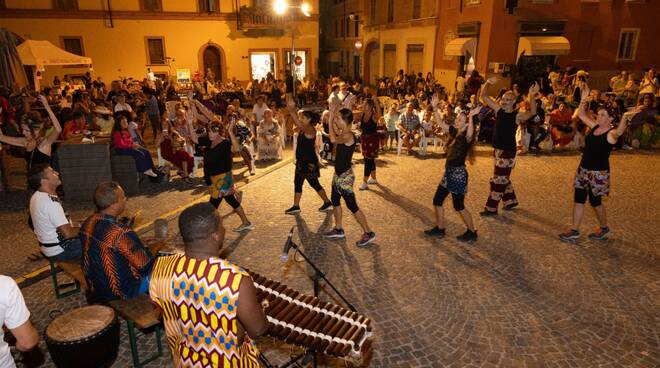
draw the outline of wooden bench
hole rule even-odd
[[[162,329],[160,322],[161,312],[153,304],[148,295],[140,295],[133,298],[125,300],[117,300],[107,303],[121,317],[127,322],[127,326],[132,357],[134,367],[139,368],[163,355],[163,349],[161,341]],[[137,339],[136,328],[143,331],[151,328],[155,328],[157,352],[141,362],[139,352],[137,345]],[[81,285],[87,289],[88,287],[84,273],[79,260],[60,261],[56,264],[60,269],[75,280],[77,287],[76,291],[80,290]],[[165,243],[154,239],[148,239],[144,242],[150,249],[154,255],[164,247]],[[71,291],[66,294],[58,294],[58,286],[55,274],[56,272],[55,265],[51,260],[51,270],[54,280],[57,298],[69,295],[73,292]]]
[[[82,284],[86,288],[86,283],[84,275],[81,268],[79,260],[69,261],[65,261],[56,263],[48,258],[50,266],[50,271],[56,298],[62,298],[79,292]],[[74,288],[69,289],[71,285],[64,284],[60,284],[57,279],[57,267],[74,279]]]

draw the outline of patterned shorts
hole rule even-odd
[[[211,184],[209,187],[209,193],[212,198],[222,198],[231,195],[235,193],[235,187],[232,172],[228,172],[222,174],[211,177]]]
[[[336,173],[333,176],[332,185],[334,189],[343,196],[353,194],[353,187],[355,180],[355,176],[352,169],[350,169],[338,176]]]
[[[587,170],[580,166],[577,170],[574,184],[575,188],[580,189],[591,190],[592,194],[596,196],[606,196],[609,194],[610,186],[610,174],[609,170],[604,170],[600,171],[596,170]]]
[[[467,194],[468,178],[468,172],[464,166],[458,167],[450,166],[445,167],[445,172],[440,185],[446,188],[450,192],[456,194]]]

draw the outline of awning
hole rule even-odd
[[[456,38],[449,42],[445,47],[445,56],[464,56],[466,52],[469,52],[473,57],[476,53],[476,38],[469,37],[471,38]]]
[[[28,40],[19,45],[17,49],[21,60],[24,65],[35,65],[38,69],[42,69],[46,66],[53,65],[92,65],[92,59],[88,57],[85,57],[70,53],[55,46],[48,41]]]
[[[536,37],[520,37],[517,54],[519,58],[524,52],[524,56],[558,55],[566,55],[570,53],[570,43],[567,38],[560,36],[540,36]]]

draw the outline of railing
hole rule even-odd
[[[291,14],[281,15],[274,15],[268,10],[252,7],[243,6],[239,11],[240,24],[242,29],[259,29],[280,28],[284,28],[287,22],[291,21]],[[295,20],[300,17],[295,16],[294,20]]]

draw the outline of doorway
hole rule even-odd
[[[203,56],[204,74],[213,73],[213,78],[209,78],[215,81],[219,80],[223,80],[222,71],[222,59],[220,50],[216,46],[210,45],[204,49]]]

